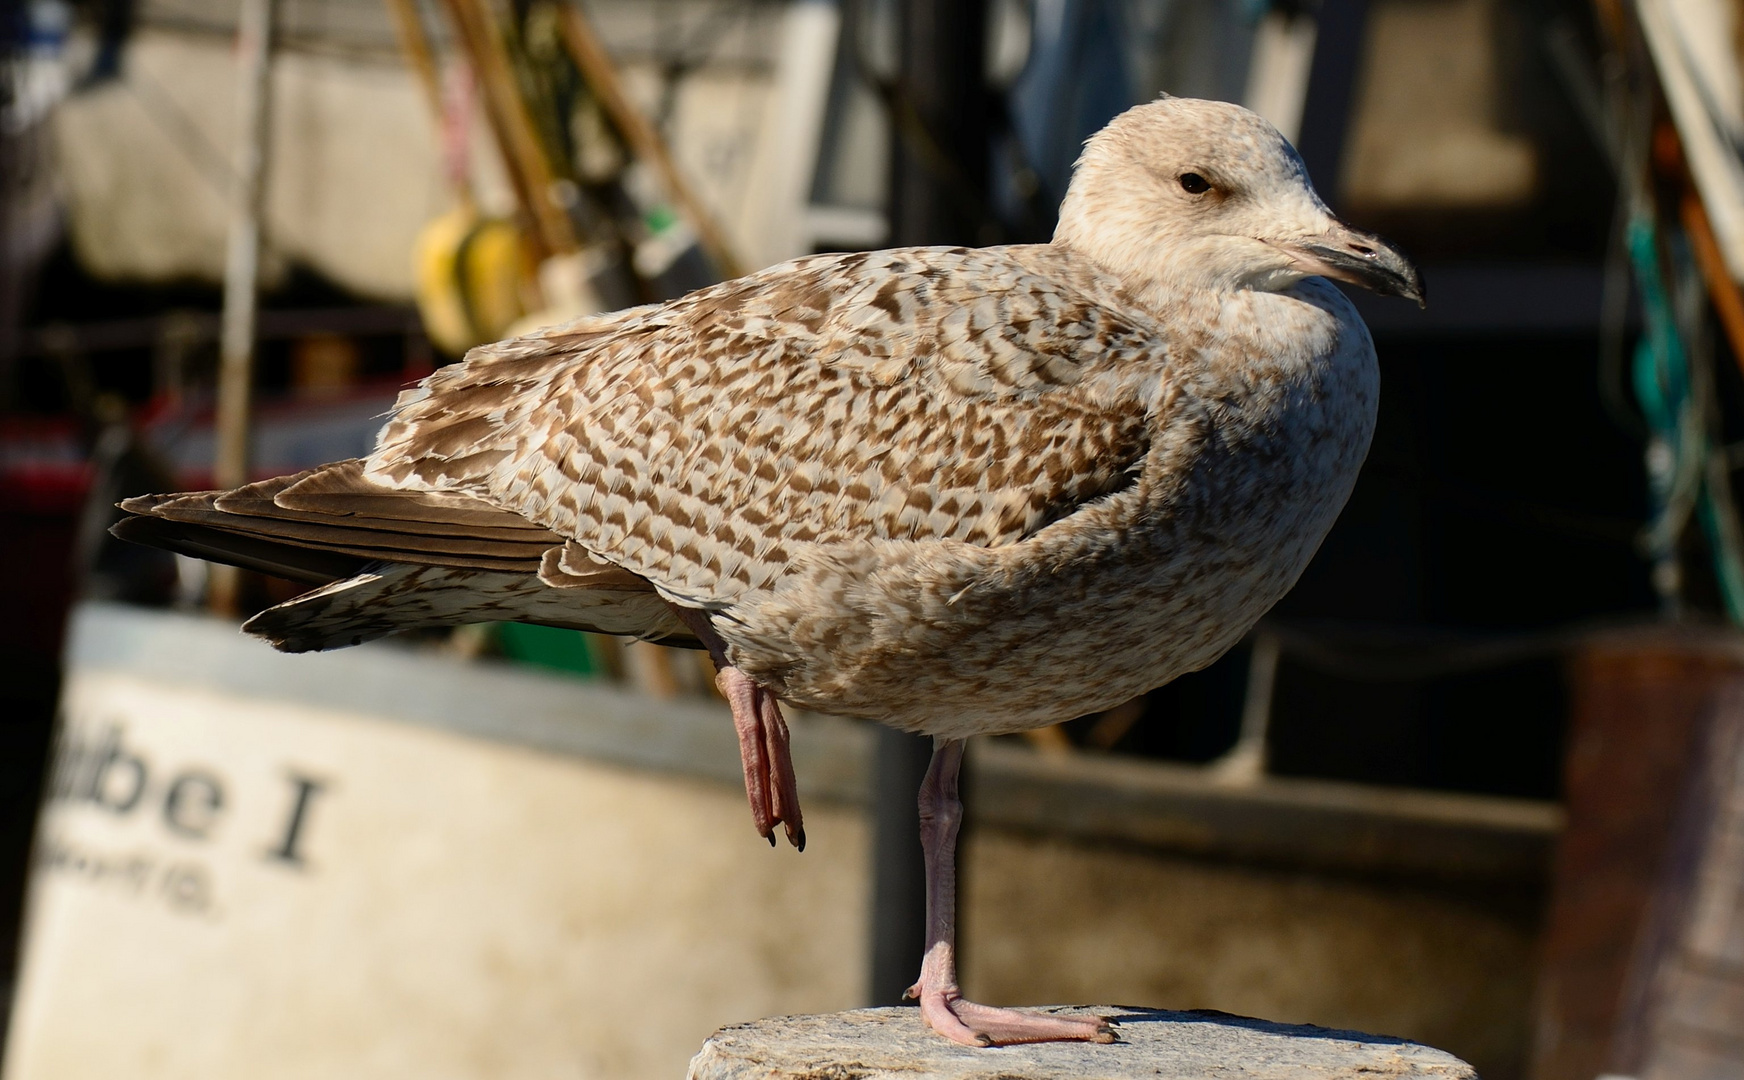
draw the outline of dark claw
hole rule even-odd
[[[804,852],[806,845],[806,835],[804,829],[800,828],[797,832],[797,836],[794,841],[796,847],[799,852]]]
[[[772,831],[764,834],[764,837],[772,848],[778,845]]]

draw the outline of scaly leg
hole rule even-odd
[[[700,610],[668,604],[678,617],[692,630],[707,649],[717,669],[716,684],[730,706],[739,743],[747,796],[756,830],[774,846],[773,827],[780,823],[790,843],[802,852],[806,844],[791,755],[789,731],[774,695],[728,662],[724,643]]]
[[[963,814],[957,784],[965,746],[963,739],[939,739],[919,794],[920,826],[927,889],[926,948],[919,979],[906,994],[919,1000],[922,1017],[936,1032],[961,1045],[984,1046],[1047,1041],[1114,1042],[1114,1036],[1106,1018],[1054,1016],[980,1005],[963,999],[957,985],[954,959],[956,904],[956,844]]]

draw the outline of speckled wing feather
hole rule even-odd
[[[354,574],[257,614],[243,626],[246,631],[266,638],[282,651],[302,652],[344,647],[409,630],[485,621],[521,621],[566,628],[635,636],[657,635],[676,645],[685,643],[683,628],[646,584],[623,573],[618,581],[600,580],[584,591],[549,589],[535,575],[429,565],[374,563]]]
[[[1147,447],[1146,414],[1157,398],[1163,334],[1084,261],[1049,247],[914,250],[805,258],[668,303],[596,317],[480,349],[403,395],[364,473],[389,489],[467,493],[572,540],[540,576],[551,584],[613,564],[646,578],[673,600],[719,607],[776,579],[800,546],[882,539],[949,540],[990,547],[1012,543],[1128,484]]]

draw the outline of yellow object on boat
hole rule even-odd
[[[428,338],[442,351],[458,356],[477,344],[498,340],[527,311],[526,294],[529,287],[529,256],[518,229],[511,221],[479,217],[471,208],[460,207],[432,220],[420,233],[414,253],[418,305]]]

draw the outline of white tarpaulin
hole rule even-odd
[[[1684,149],[1685,157],[1733,279],[1744,280],[1744,114],[1744,88],[1733,43],[1737,40],[1738,7],[1727,0],[1636,0],[1639,19]]]

